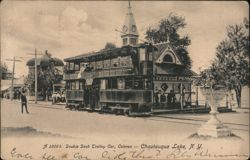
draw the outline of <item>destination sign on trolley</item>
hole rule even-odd
[[[180,76],[182,77],[176,76],[157,76],[153,78],[155,79],[153,80],[164,81],[170,81],[185,80],[191,80],[191,78],[189,77],[184,77]]]

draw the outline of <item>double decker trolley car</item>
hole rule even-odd
[[[150,114],[153,109],[170,109],[177,108],[182,109],[191,105],[191,82],[190,77],[194,75],[194,72],[184,67],[184,66],[178,56],[174,51],[169,42],[154,45],[148,44],[127,45],[120,48],[108,49],[97,52],[90,53],[64,59],[66,63],[65,70],[64,79],[66,82],[66,107],[77,110],[93,110],[112,112],[118,114]]]

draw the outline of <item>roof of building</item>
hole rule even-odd
[[[14,79],[13,84],[14,87],[22,87],[23,86],[25,81],[25,77],[24,76],[20,76],[22,77],[16,78]],[[8,89],[12,86],[11,85],[12,80],[10,79],[8,80],[1,80],[1,91]]]
[[[177,57],[181,62],[183,64],[180,54],[181,53],[176,52],[174,48],[172,46],[168,40],[167,42],[165,42],[154,44],[154,45],[158,50],[158,51],[155,56],[155,59],[158,59],[165,50],[169,48],[169,50],[172,50],[175,54]]]
[[[58,58],[54,57],[50,57],[52,56],[50,55],[46,52],[44,55],[38,58],[37,59],[37,65],[46,66],[50,65],[51,62],[53,62],[55,66],[64,66],[64,64],[62,60]],[[26,65],[29,66],[34,66],[35,64],[35,58],[31,58],[31,59],[27,61]]]
[[[171,64],[156,64],[155,66],[155,70],[157,74],[178,76],[196,76],[197,74],[191,70],[185,67],[186,66]]]
[[[131,55],[133,50],[136,50],[136,48],[140,48],[148,46],[150,46],[150,45],[146,43],[142,43],[134,46],[129,45],[120,47],[121,48],[104,49],[96,52],[92,52],[86,53],[71,57],[67,58],[64,59],[65,62],[73,61],[77,61],[86,62],[102,60],[106,59],[115,58],[119,56],[126,56]],[[157,49],[156,47],[153,48]],[[150,49],[152,48],[151,46]]]
[[[134,48],[131,46],[123,46],[125,47],[118,48],[114,48],[110,49],[102,50],[95,52],[91,52],[83,54],[78,55],[73,57],[66,58],[63,60],[67,62],[70,61],[77,61],[77,60],[81,61],[85,62],[83,61],[90,62],[88,61],[102,60],[106,59],[113,58],[120,56],[126,56],[130,54],[129,50]]]

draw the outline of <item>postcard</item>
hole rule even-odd
[[[209,159],[249,159],[249,16],[249,4],[244,1],[61,1],[8,1],[1,1],[1,140],[1,159],[12,160],[128,160]]]

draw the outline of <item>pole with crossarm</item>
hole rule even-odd
[[[13,61],[13,65],[12,76],[11,85],[10,96],[11,102],[13,99],[13,89],[14,81],[15,67],[15,62],[21,62],[21,60],[17,60],[15,56],[14,55],[13,59],[5,59],[8,61]]]
[[[30,53],[31,55],[35,55],[35,103],[37,103],[37,58],[38,52],[37,54],[37,50],[35,47],[35,53]],[[41,53],[40,55],[42,55]]]

